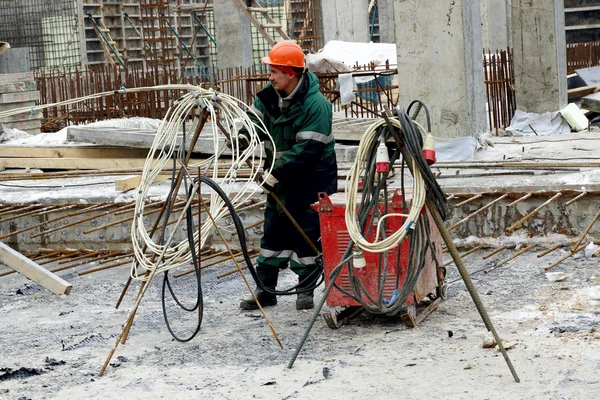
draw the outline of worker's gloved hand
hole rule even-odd
[[[267,194],[273,191],[276,184],[279,183],[278,179],[276,178],[271,174],[265,173],[264,178],[264,180],[261,186],[264,193]]]
[[[250,144],[250,136],[246,129],[242,129],[234,136],[232,135],[231,141],[227,140],[226,144],[229,149],[232,149],[235,145],[231,142],[236,140],[237,137],[237,145],[239,149],[240,152],[242,152],[248,148]]]

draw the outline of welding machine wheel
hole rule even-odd
[[[324,312],[323,317],[327,325],[331,329],[337,329],[349,322],[349,320],[360,314],[364,310],[363,307],[357,306],[351,306],[346,308],[339,312],[334,309],[332,311]]]

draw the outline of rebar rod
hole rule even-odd
[[[507,205],[507,209],[508,208],[512,207],[521,202],[531,197],[532,195],[531,191],[523,196]]]
[[[242,277],[246,285],[252,296],[255,303],[258,307],[265,321],[269,327],[274,337],[282,350],[283,346],[274,328],[268,318],[266,314],[248,281],[232,251],[227,242],[224,238],[210,211],[203,200],[201,200],[203,208],[204,208],[213,225],[216,229],[217,233],[226,247],[228,251],[236,266],[237,270]]]
[[[584,191],[583,192],[572,199],[566,202],[565,205],[566,206],[568,206],[572,204],[580,199],[586,195],[587,193],[588,192]]]
[[[88,270],[81,272],[78,273],[79,276],[87,275],[88,274],[117,267],[118,266],[127,264],[132,262],[134,260],[126,260],[120,262],[101,266]],[[128,255],[129,258],[133,257],[133,255]]]
[[[167,250],[169,249],[185,213],[182,213],[175,228],[170,234],[156,262],[156,266],[150,273],[145,281],[143,281],[142,288],[138,294],[134,306],[131,311],[122,330],[108,356],[103,366],[100,371],[99,375],[102,376],[109,364],[118,346],[129,331],[140,304],[150,284],[155,276],[159,266],[163,261]],[[199,184],[194,184],[193,192],[199,189]],[[189,206],[193,197],[191,197],[186,205]],[[206,109],[204,109],[202,114],[206,114]]]
[[[541,258],[550,253],[562,247],[564,245],[558,244],[546,250],[537,255],[537,258]]]
[[[13,220],[16,219],[24,217],[31,216],[39,212],[49,210],[55,207],[51,206],[48,206],[43,208],[34,210],[23,214],[19,213],[18,215],[13,215],[12,217],[0,219],[0,223],[5,223]]]
[[[583,250],[587,247],[587,244],[584,244],[580,246],[574,251],[569,252],[554,263],[544,268],[545,272],[553,268],[569,258]]]
[[[115,221],[96,227],[87,230],[83,232],[83,234],[87,234],[92,233],[96,231],[127,222],[131,221],[135,218],[132,216],[127,218],[126,218]],[[160,211],[160,209],[155,209],[157,210],[151,210],[147,211],[142,214],[144,216],[150,215],[156,213]],[[176,207],[174,206],[177,204],[181,204],[181,202],[178,202],[172,206]],[[130,213],[131,210],[126,211]],[[185,203],[185,201],[182,202]]]
[[[90,260],[85,259],[85,260],[79,262],[74,264],[60,266],[51,270],[50,271],[54,273],[69,269],[89,263],[94,261],[94,259]],[[99,254],[94,257],[96,258],[100,258],[102,254]]]
[[[132,208],[130,209],[125,209],[114,213],[115,216],[117,216],[134,211],[135,207],[135,202],[131,203],[129,208]],[[162,205],[165,201],[160,201],[151,202],[143,206],[146,208],[151,208]]]
[[[262,220],[260,220],[254,223],[244,227],[244,231],[246,231],[253,228],[257,226],[263,225],[264,223],[264,219]],[[235,230],[233,233],[232,231],[232,236],[236,236],[237,234],[237,232]]]
[[[93,250],[88,250],[82,249],[84,250],[77,250],[70,252],[66,252],[62,255],[58,257],[42,262],[38,262],[39,265],[43,265],[54,262],[62,260],[66,258],[69,258],[74,256],[77,257],[77,255],[83,253],[87,255],[93,252]],[[58,263],[61,264],[61,262]]]
[[[27,206],[17,206],[11,209],[12,210],[5,211],[1,213],[0,214],[1,215],[11,214],[15,212],[20,212],[29,210],[33,208],[40,207],[42,206],[40,205],[31,205]],[[4,222],[4,220],[0,220],[0,222]]]
[[[578,239],[575,244],[571,249],[571,252],[575,251],[584,239],[600,216],[600,208],[598,211],[579,238]]]
[[[14,212],[13,210],[19,211],[17,210],[21,208],[24,206],[18,205],[12,205],[14,206],[9,206],[3,207],[0,211],[0,216],[13,213]]]
[[[484,274],[487,274],[514,259],[525,253],[530,250],[536,246],[536,244],[531,244],[518,251],[514,254],[508,258],[498,263],[497,263],[491,267],[483,270]]]
[[[483,256],[482,259],[484,260],[491,257],[496,254],[508,248],[509,247],[508,243],[507,245],[504,245]]]
[[[450,227],[448,229],[449,232],[455,229],[465,222],[469,220],[475,216],[486,210],[494,205],[508,196],[508,194],[503,194],[503,195],[484,206],[466,217],[461,220]]]
[[[95,211],[109,207],[115,204],[97,204],[88,207],[76,212],[70,213],[64,216],[45,221],[31,226],[25,230],[30,230],[51,223],[59,221],[64,219],[83,214],[93,211]],[[5,236],[1,236],[0,238],[2,238]]]
[[[471,202],[482,197],[483,196],[481,193],[473,196],[468,199],[461,202],[455,205],[455,208],[458,208]]]
[[[483,245],[479,245],[471,249],[460,255],[461,258],[464,258],[469,255],[479,250],[483,247]],[[445,267],[454,263],[454,260],[450,260],[442,265],[444,266]]]
[[[562,196],[562,192],[558,192],[551,198],[535,209],[524,217],[508,228],[507,228],[506,232],[510,233],[514,231],[515,229],[519,227],[543,208],[555,200],[559,197]]]
[[[60,254],[63,252],[60,250],[57,250],[47,253],[40,254],[32,257],[25,254],[24,255],[29,258],[33,261],[36,261],[55,256],[56,254]]]
[[[204,269],[209,267],[226,261],[231,260],[231,255],[224,257],[214,261],[208,264],[202,265],[201,265],[200,269]],[[180,272],[173,275],[174,278],[178,278],[189,274],[194,272],[195,270],[194,268],[184,271]],[[233,250],[235,256],[239,256],[243,252],[240,250]],[[228,251],[223,252],[228,254]]]
[[[233,274],[237,272],[239,272],[236,268],[235,270],[231,270],[223,274],[217,276],[217,279],[221,279],[228,276]],[[260,252],[258,252],[250,256],[250,260],[251,259],[257,258],[260,254]],[[244,270],[248,268],[249,267],[246,266],[242,267],[242,270]]]
[[[98,263],[103,264],[115,261],[120,259],[125,258],[134,254],[134,252],[132,251],[124,251],[120,254],[115,256],[104,260],[102,260]]]
[[[105,252],[101,250],[95,251],[86,251],[88,250],[84,251],[85,254],[80,255],[68,260],[64,260],[59,262],[59,264],[68,264],[72,262],[78,261],[82,259],[97,255],[98,254],[102,254]]]

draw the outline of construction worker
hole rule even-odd
[[[337,167],[334,149],[335,140],[332,134],[332,104],[319,92],[319,80],[313,73],[306,70],[304,52],[294,41],[283,41],[274,46],[267,57],[261,59],[270,68],[269,83],[259,94],[251,107],[254,113],[248,112],[252,119],[260,118],[273,138],[275,150],[270,141],[265,141],[266,165],[275,160],[272,173],[264,178],[263,191],[275,193],[313,243],[321,250],[319,215],[310,205],[317,201],[319,192],[333,193],[337,192]],[[264,219],[264,235],[261,240],[260,252],[256,268],[258,276],[267,289],[276,290],[279,270],[289,266],[298,276],[298,289],[305,289],[315,285],[320,277],[316,254],[272,198],[268,196]],[[310,309],[314,307],[313,294],[312,290],[297,295],[296,309]],[[276,296],[257,287],[255,294],[262,306],[273,306],[277,304]],[[256,309],[257,305],[252,297],[239,303],[242,309]],[[238,135],[248,135],[242,130]]]

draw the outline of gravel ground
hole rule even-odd
[[[285,348],[281,351],[259,313],[238,310],[238,303],[248,292],[238,275],[218,280],[215,276],[231,269],[231,264],[212,268],[203,277],[205,309],[201,333],[187,344],[172,340],[162,318],[159,281],[155,282],[144,298],[127,344],[119,347],[104,377],[97,376],[133,303],[132,291],[119,311],[113,307],[126,279],[126,267],[78,277],[75,270],[61,276],[73,284],[71,296],[56,296],[16,274],[0,279],[0,399],[53,399],[62,398],[111,399],[173,398],[180,399],[357,399],[372,398],[517,399],[570,399],[595,398],[600,388],[597,369],[600,364],[600,306],[587,293],[600,282],[596,258],[570,259],[554,269],[570,275],[565,282],[548,282],[542,269],[560,256],[559,251],[540,259],[528,253],[486,275],[479,274],[472,276],[496,328],[510,348],[509,355],[522,381],[516,384],[499,351],[481,348],[485,328],[462,281],[449,286],[448,299],[416,328],[407,328],[401,323],[363,314],[338,330],[330,330],[319,317],[293,369],[285,368],[312,314],[295,310],[293,298],[283,297],[277,306],[266,311]],[[508,250],[483,262],[484,251],[465,258],[468,269],[474,271],[508,257]],[[183,335],[193,329],[193,317],[178,314],[170,307],[175,329]],[[189,304],[196,289],[192,277],[175,280],[176,289]],[[458,276],[455,268],[447,267],[450,282]],[[284,274],[283,284],[291,284],[293,277]]]

